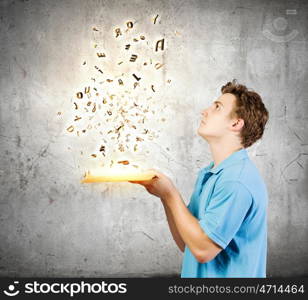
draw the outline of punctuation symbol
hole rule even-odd
[[[298,31],[294,29],[295,30],[293,30],[287,34],[283,34],[286,30],[288,26],[288,22],[286,18],[282,17],[278,17],[272,22],[271,26],[272,28],[276,33],[271,32],[271,30],[267,29],[263,30],[263,35],[267,38],[274,42],[280,43],[284,43],[288,42],[292,40],[298,35]]]
[[[15,281],[13,282],[15,283],[8,286],[8,289],[9,291],[4,290],[4,294],[8,296],[15,296],[19,294],[19,290],[13,291],[15,290],[15,286],[14,284],[18,284],[19,282],[20,281]]]

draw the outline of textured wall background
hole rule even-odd
[[[212,161],[207,145],[196,133],[201,109],[209,105],[219,94],[220,86],[234,77],[261,94],[270,113],[270,120],[263,139],[249,149],[250,156],[264,177],[269,193],[269,229],[268,276],[299,276],[308,273],[307,243],[308,145],[307,122],[308,105],[307,38],[308,3],[304,1],[57,1],[2,1],[0,3],[0,66],[1,70],[0,135],[0,276],[160,276],[179,275],[182,255],[173,242],[159,199],[149,196],[141,187],[127,183],[80,185],[80,179],[85,168],[94,165],[93,160],[80,157],[79,150],[86,147],[85,141],[68,135],[65,129],[70,122],[72,101],[77,90],[88,82],[92,71],[82,71],[81,62],[93,59],[93,25],[101,29],[95,41],[102,41],[108,53],[116,51],[112,35],[115,27],[123,27],[126,21],[133,20],[151,41],[164,37],[167,43],[162,59],[165,65],[158,78],[162,83],[157,95],[160,102],[168,104],[169,116],[159,142],[148,142],[152,152],[151,160],[141,152],[139,160],[147,160],[148,166],[159,168],[173,179],[188,202],[198,170]],[[159,13],[159,23],[154,25],[150,19]],[[173,80],[169,86],[164,83],[169,77]]]

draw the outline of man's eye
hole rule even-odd
[[[220,107],[218,106],[220,105],[216,104],[216,109]]]

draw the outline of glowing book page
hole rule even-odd
[[[97,172],[93,174],[86,174],[82,181],[80,182],[85,183],[89,183],[106,182],[137,181],[145,181],[153,179],[156,175],[155,172],[151,171],[137,172],[128,172],[118,173],[105,171],[100,173]]]

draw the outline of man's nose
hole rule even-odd
[[[207,115],[207,109],[204,109],[201,114],[202,114],[202,116],[206,117]]]

